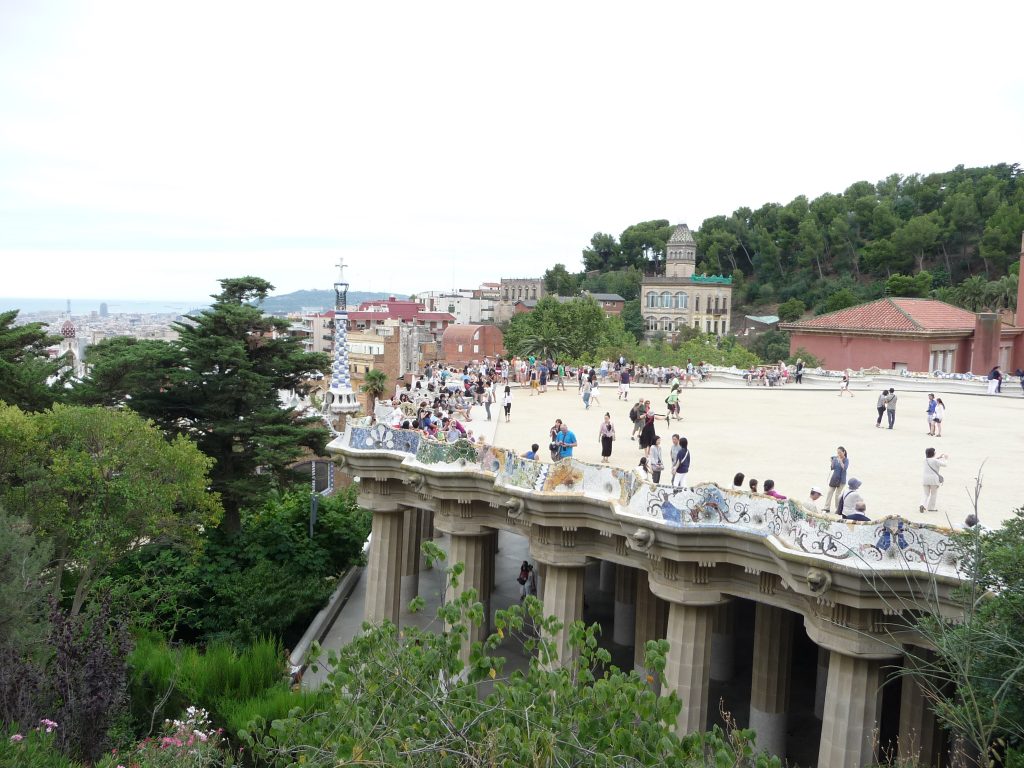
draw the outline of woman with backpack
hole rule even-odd
[[[682,436],[679,441],[680,449],[678,462],[676,464],[672,480],[673,487],[681,488],[685,488],[686,479],[689,472],[691,456],[688,446],[688,439]]]

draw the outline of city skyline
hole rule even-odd
[[[535,277],[559,261],[575,271],[594,231],[618,234],[630,224],[659,217],[697,229],[706,217],[842,190],[856,181],[1018,161],[1024,126],[1024,80],[1011,42],[1002,45],[991,30],[1020,28],[1024,8],[980,5],[966,14],[952,3],[775,7],[746,2],[698,8],[658,2],[635,8],[573,3],[510,14],[497,7],[351,6],[317,3],[292,8],[236,3],[159,7],[122,2],[100,5],[0,6],[0,293],[12,296],[117,296],[205,303],[221,278],[252,274],[269,280],[279,293],[330,287],[339,255],[347,259],[352,289],[407,294],[428,287],[472,285],[505,277]]]

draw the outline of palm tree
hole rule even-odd
[[[986,292],[987,282],[983,277],[976,275],[963,281],[956,289],[957,303],[969,310],[976,312],[985,307],[986,303]]]
[[[365,373],[364,383],[360,387],[360,391],[372,396],[370,412],[374,412],[377,400],[387,391],[387,376],[383,371],[376,369],[371,369]]]
[[[545,328],[523,338],[520,347],[522,355],[533,355],[540,359],[557,359],[567,352],[567,340],[562,334],[554,330]]]

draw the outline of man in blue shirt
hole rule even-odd
[[[559,459],[571,458],[573,453],[573,449],[577,444],[577,439],[574,433],[568,428],[567,424],[563,422],[559,436]]]

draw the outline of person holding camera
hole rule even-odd
[[[925,452],[925,457],[923,477],[923,485],[924,493],[919,512],[937,512],[937,495],[940,485],[944,482],[944,478],[940,471],[941,468],[947,466],[949,455],[944,453],[937,455],[935,447],[928,447]]]

